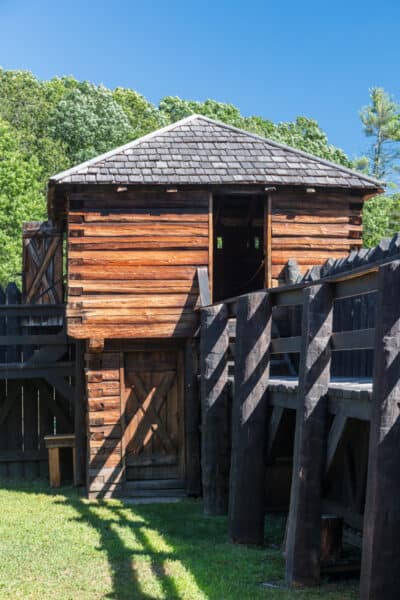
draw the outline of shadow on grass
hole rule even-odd
[[[72,488],[49,489],[46,484],[34,482],[8,482],[1,487],[26,493],[43,493],[56,496],[55,503],[61,506],[70,507],[75,511],[74,521],[85,524],[96,531],[100,542],[98,550],[106,553],[112,581],[112,591],[102,597],[114,600],[152,600],[161,596],[170,600],[185,598],[207,598],[214,600],[231,597],[238,598],[238,593],[218,595],[221,591],[210,592],[210,577],[225,579],[229,576],[236,580],[240,562],[239,553],[245,550],[227,544],[227,526],[225,517],[203,517],[201,502],[194,501],[172,504],[130,504],[117,501],[88,501],[80,496]],[[283,533],[283,519],[275,519],[268,523],[268,543],[280,544]],[[253,556],[262,567],[266,557],[263,550],[258,549],[259,557]],[[248,577],[249,591],[262,581],[252,580],[252,572]],[[278,553],[273,561],[281,571],[280,558]],[[214,571],[211,577],[211,565]]]

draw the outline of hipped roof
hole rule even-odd
[[[254,184],[327,187],[336,188],[354,188],[364,190],[382,190],[382,183],[370,177],[307,153],[211,119],[201,115],[193,115],[53,176],[50,180],[50,187],[59,184],[175,185],[217,185]]]

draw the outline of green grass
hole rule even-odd
[[[88,501],[79,497],[73,489],[65,488],[54,494],[44,484],[0,482],[0,598],[47,600],[135,599],[230,600],[261,599],[276,600],[299,599],[351,600],[357,598],[356,583],[325,583],[318,589],[297,591],[262,588],[262,582],[273,582],[283,586],[284,561],[278,549],[281,542],[284,524],[281,517],[267,517],[266,548],[253,548],[233,545],[228,542],[226,518],[208,518],[203,516],[201,502],[187,501],[176,504],[129,505],[118,501]]]

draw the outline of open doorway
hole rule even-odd
[[[213,302],[260,289],[265,288],[265,265],[264,261],[265,251],[265,195],[213,195]]]

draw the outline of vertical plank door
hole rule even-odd
[[[122,392],[122,403],[124,430],[124,441],[127,481],[174,479],[183,480],[185,475],[184,452],[183,377],[183,359],[181,350],[171,349],[129,352],[125,356],[125,383]]]

